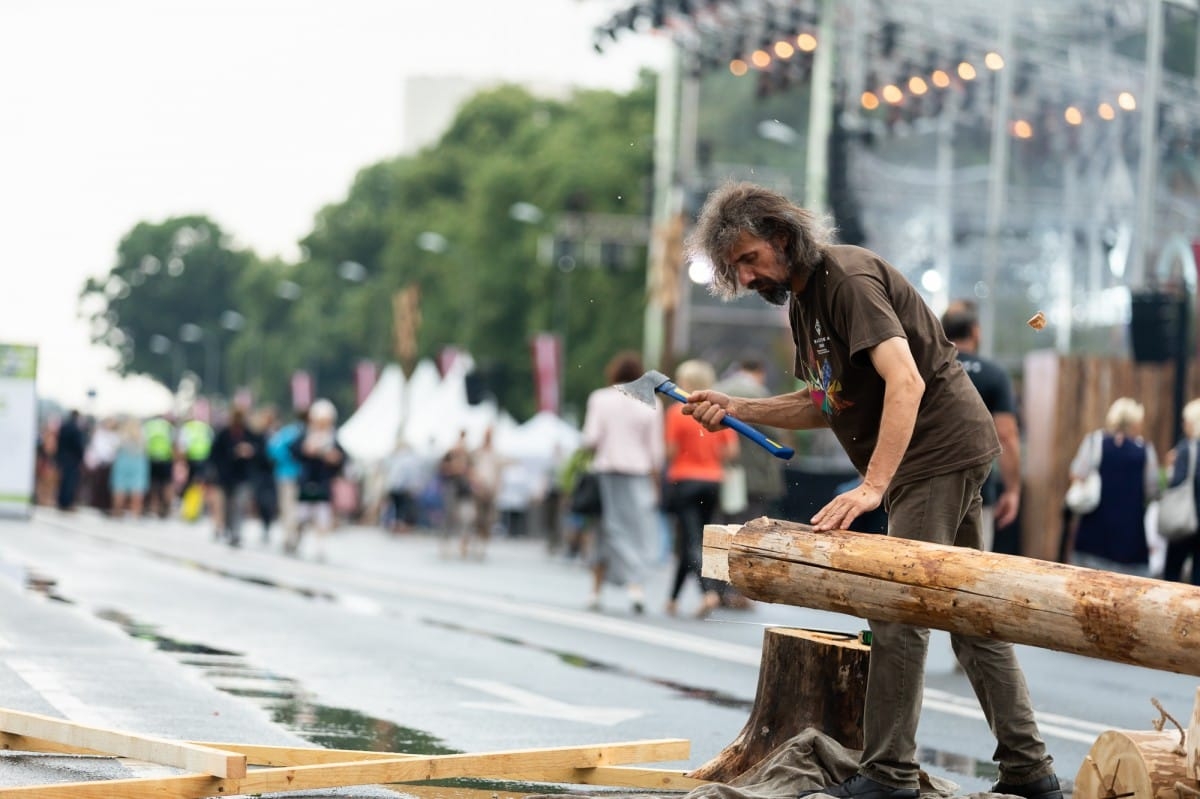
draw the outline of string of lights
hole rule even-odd
[[[839,67],[838,87],[844,103],[891,133],[897,124],[940,115],[948,92],[957,92],[960,119],[990,117],[995,88],[988,76],[1007,68],[1014,68],[1012,112],[1006,126],[1014,138],[1029,139],[1092,124],[1110,123],[1140,110],[1136,89],[1142,85],[1145,63],[1113,51],[1113,40],[1138,36],[1145,23],[1145,5],[1134,0],[1108,0],[1106,4],[1063,2],[1050,9],[1038,8],[1034,24],[1021,31],[1015,56],[996,50],[996,7],[988,0],[887,4],[865,1],[856,6],[866,25],[850,25],[853,4],[839,4],[836,47],[846,48],[850,36],[861,35],[862,64]],[[666,33],[678,42],[693,77],[724,68],[737,77],[756,78],[759,97],[803,85],[810,73],[817,42],[818,8],[812,0],[651,0],[630,5],[596,30],[597,50],[626,31]],[[1200,97],[1194,80],[1165,76],[1158,110],[1163,139],[1200,142]]]

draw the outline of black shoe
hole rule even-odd
[[[894,788],[875,781],[861,774],[856,774],[839,785],[835,785],[815,790],[801,791],[797,797],[804,797],[819,793],[846,799],[917,799],[919,792],[916,788]]]
[[[991,786],[990,793],[1014,795],[1026,799],[1064,799],[1058,779],[1055,774],[1050,774],[1037,780],[1022,784],[1015,784],[1007,783],[1002,780],[997,782]]]

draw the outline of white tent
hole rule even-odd
[[[352,459],[367,462],[381,460],[389,455],[393,450],[405,416],[405,400],[407,381],[399,365],[391,364],[384,368],[375,386],[359,408],[338,430],[338,439]]]
[[[338,430],[339,440],[353,459],[362,462],[379,462],[392,453],[400,436],[420,454],[436,458],[450,448],[464,430],[469,448],[479,446],[487,430],[491,429],[495,448],[507,458],[550,463],[566,457],[579,445],[580,432],[552,413],[542,412],[520,425],[491,399],[475,405],[467,403],[465,376],[474,368],[470,356],[460,355],[443,377],[431,360],[421,360],[407,379],[398,365],[387,365],[374,388],[362,405]]]
[[[544,411],[538,413],[521,425],[517,426],[497,437],[497,449],[507,457],[518,459],[530,459],[553,463],[567,458],[581,443],[581,432],[553,413]]]

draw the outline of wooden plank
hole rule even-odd
[[[222,742],[191,742],[196,745],[210,747],[245,755],[249,764],[259,766],[291,766],[349,762],[393,759],[419,756],[402,753],[377,752],[358,750],[330,749],[307,747],[272,746]]]
[[[104,757],[116,757],[109,753],[101,751],[14,733],[0,732],[0,750],[23,752],[81,755]]]
[[[581,784],[668,790],[689,790],[709,783],[709,781],[688,777],[685,772],[662,769],[643,768],[624,766],[609,766],[574,770],[574,778],[567,781]]]
[[[1079,567],[1022,557],[847,531],[815,532],[807,525],[763,518],[748,522],[734,537],[728,556],[729,583],[751,599],[821,609],[869,619],[913,624],[1186,674],[1200,676],[1200,587]]]
[[[245,755],[187,743],[127,733],[80,724],[61,719],[0,708],[0,730],[55,742],[69,746],[166,765],[223,778],[242,778],[248,773]]]
[[[4,797],[22,797],[26,799],[109,799],[115,795],[127,799],[199,799],[203,797],[308,790],[357,785],[399,783],[470,777],[546,782],[568,770],[627,764],[679,760],[689,758],[690,746],[686,739],[666,739],[621,743],[438,756],[396,756],[386,759],[253,770],[243,777],[226,779],[203,775],[106,780],[9,788],[3,791]]]

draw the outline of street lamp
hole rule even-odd
[[[337,270],[338,276],[349,282],[356,283],[362,283],[368,278],[369,274],[365,266],[358,262],[349,260],[338,263]]]
[[[218,392],[219,352],[214,346],[216,342],[202,327],[193,323],[185,323],[180,327],[179,336],[180,341],[191,343],[202,343],[206,356],[204,386],[207,392],[211,395]]]

